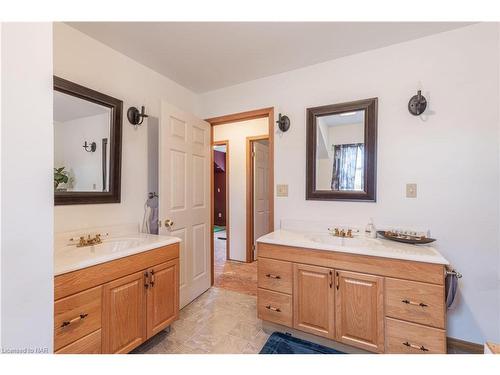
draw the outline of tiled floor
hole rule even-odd
[[[255,296],[257,295],[257,262],[250,263],[233,261],[226,260],[226,240],[217,239],[220,237],[226,238],[226,231],[222,231],[214,233],[214,239],[215,259],[214,286]]]
[[[266,342],[268,336],[261,328],[261,321],[257,319],[256,306],[256,297],[219,288],[212,288],[180,311],[180,319],[172,324],[170,333],[163,331],[133,351],[133,353],[160,354],[202,354],[206,353],[215,354],[257,354]]]

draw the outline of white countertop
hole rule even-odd
[[[297,247],[328,251],[333,251],[381,257],[447,265],[450,263],[432,246],[406,244],[379,238],[373,239],[362,236],[351,238],[343,238],[335,237],[327,233],[300,232],[300,231],[280,229],[260,237],[257,241],[263,243]]]
[[[182,241],[178,237],[156,235],[139,233],[122,233],[103,239],[103,244],[85,247],[77,247],[69,242],[69,237],[65,242],[57,244],[54,254],[54,274],[55,276],[99,264],[168,245]]]

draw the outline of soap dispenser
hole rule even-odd
[[[366,227],[365,232],[366,236],[370,238],[376,238],[377,236],[376,230],[374,225],[373,222],[373,218],[370,218],[370,220]]]

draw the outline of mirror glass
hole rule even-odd
[[[61,92],[54,90],[54,109],[53,113],[54,121],[54,187],[56,192],[109,192],[110,150],[110,136],[112,109],[108,107]]]
[[[365,178],[364,174],[365,168],[365,109],[333,114],[316,117],[316,154],[315,182],[316,190],[323,191],[365,191]]]

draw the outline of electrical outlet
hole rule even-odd
[[[288,185],[286,184],[277,184],[276,193],[277,196],[280,197],[287,197],[288,195]]]
[[[410,183],[406,184],[406,197],[409,198],[416,198],[417,196],[417,184],[415,183]]]

